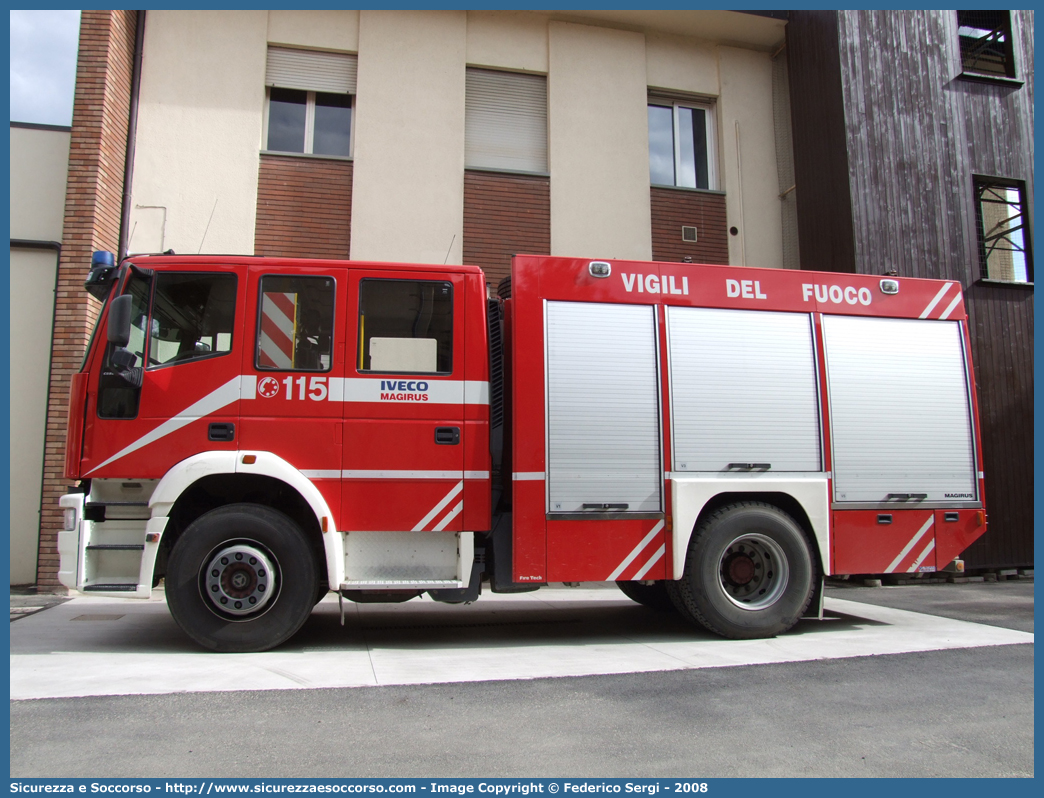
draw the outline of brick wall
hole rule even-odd
[[[464,211],[463,260],[465,264],[477,265],[485,270],[487,281],[495,286],[503,277],[510,275],[510,257],[515,254],[550,254],[550,207],[549,178],[545,177],[473,171],[466,171],[464,175]]]
[[[254,251],[255,255],[338,258],[349,258],[353,164],[349,161],[326,160],[262,154],[260,160]]]
[[[690,191],[651,187],[652,242],[653,260],[681,262],[685,256],[691,256],[693,263],[728,264],[728,251],[725,195]],[[697,242],[682,241],[682,226],[695,226],[697,230]]]
[[[93,250],[118,250],[137,14],[133,11],[84,10],[81,15],[77,68],[61,256],[59,263],[45,441],[43,485],[37,576],[38,587],[43,590],[60,588],[58,577],[57,533],[63,523],[57,500],[69,485],[64,478],[64,453],[70,379],[79,367],[100,306],[83,289]]]

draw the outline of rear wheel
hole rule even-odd
[[[259,505],[237,504],[216,509],[195,520],[176,541],[167,566],[166,597],[172,615],[181,629],[205,648],[223,652],[263,651],[283,643],[301,627],[311,612],[319,587],[318,563],[304,534],[292,520],[280,512]]]
[[[657,581],[650,585],[646,585],[636,581],[619,581],[615,583],[625,595],[632,600],[648,608],[661,612],[675,611],[675,606],[668,594],[664,581]]]
[[[817,571],[809,543],[800,525],[789,514],[764,502],[740,502],[718,510],[700,523],[691,540],[682,579],[671,585],[671,595],[678,609],[692,621],[719,635],[731,638],[753,638],[772,637],[788,630],[800,619],[810,603]]]

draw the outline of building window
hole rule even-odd
[[[956,11],[962,70],[966,73],[1011,78],[1015,78],[1015,70],[1009,11]]]
[[[356,88],[356,58],[352,55],[269,47],[266,75],[267,98],[266,151],[345,157],[351,157],[352,98]]]
[[[547,174],[548,169],[547,92],[545,76],[469,68],[466,72],[465,117],[465,168],[472,168]]]
[[[709,189],[717,189],[714,108],[708,104],[671,101],[651,97],[648,106],[650,180],[653,185]]]
[[[1032,253],[1026,211],[1024,183],[978,176],[974,178],[976,202],[976,212],[981,268],[985,279],[1017,283],[1029,283],[1033,281],[1032,270]]]

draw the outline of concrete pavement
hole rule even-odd
[[[11,701],[11,776],[502,776],[903,776],[908,777],[1033,776],[1033,645],[1031,583],[828,591],[835,621],[803,622],[795,632],[770,641],[722,641],[693,632],[674,617],[648,612],[611,589],[553,589],[523,596],[487,597],[466,608],[414,602],[401,605],[352,605],[345,630],[338,625],[336,602],[320,605],[299,637],[278,651],[259,655],[215,655],[198,651],[175,627],[161,601],[138,602],[75,599],[12,624],[12,686],[27,693],[83,696]],[[939,604],[940,588],[948,590],[953,619],[901,609]],[[1003,620],[1003,606],[1014,607],[1015,628],[969,622],[986,615]],[[866,595],[890,607],[849,600]],[[321,687],[352,682],[370,687]]]
[[[200,650],[173,624],[159,590],[150,601],[80,597],[14,623],[11,628],[11,699],[214,691],[349,687],[505,680],[695,669],[1030,643],[1032,633],[830,597],[827,601],[828,621],[803,621],[790,633],[769,640],[731,641],[694,629],[673,614],[654,614],[630,601],[614,588],[553,588],[522,595],[486,595],[470,606],[444,605],[426,599],[400,604],[346,604],[346,626],[340,627],[336,597],[326,597],[295,639],[275,650],[256,654],[214,654]]]

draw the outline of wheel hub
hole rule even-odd
[[[759,610],[772,606],[783,594],[789,580],[789,568],[786,556],[779,544],[768,536],[760,533],[749,533],[735,538],[724,550],[719,561],[719,570],[721,586],[727,598],[736,606],[746,610]]]
[[[222,613],[236,616],[256,613],[270,601],[274,592],[276,571],[269,556],[254,544],[244,542],[228,545],[218,550],[206,565],[203,591],[211,605]]]
[[[734,586],[738,587],[747,585],[755,578],[756,568],[754,561],[744,553],[738,553],[727,558],[725,568],[727,581]]]

